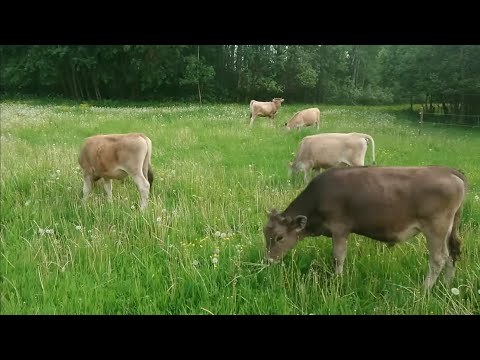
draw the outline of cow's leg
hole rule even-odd
[[[293,170],[292,166],[290,164],[288,167],[288,179],[291,179],[292,178]]]
[[[92,175],[88,174],[87,174],[85,175],[84,175],[83,194],[83,201],[87,201],[86,200],[92,188],[93,184],[93,180]]]
[[[276,115],[274,115],[270,117],[270,121],[272,126],[274,127],[275,126],[274,122],[275,118]]]
[[[307,185],[308,183],[308,173],[309,169],[305,168],[303,168],[304,174],[304,184]]]
[[[451,281],[454,277],[455,273],[455,266],[453,258],[450,256],[449,256],[446,262],[445,266],[445,270],[444,279],[447,284],[451,282]]]
[[[148,181],[141,172],[138,173],[132,176],[134,181],[136,184],[141,196],[140,208],[141,210],[145,209],[147,205],[150,187],[150,185]]]
[[[256,116],[252,114],[250,118],[250,127],[254,126],[253,125],[254,119],[255,121]]]
[[[112,201],[112,179],[108,179],[104,178],[104,189],[106,193],[107,199],[108,201]]]
[[[445,266],[445,270],[444,279],[447,284],[451,282],[451,281],[454,277],[455,273],[455,260],[453,256],[452,255],[452,251],[451,247],[448,246],[450,241],[450,243],[456,241],[461,242],[458,238],[458,234],[456,234],[455,225],[456,227],[455,220],[453,220],[448,232],[447,239],[447,247],[449,254],[449,256],[446,262]],[[458,247],[457,251],[459,252],[460,250]],[[457,214],[454,215],[457,216]]]
[[[343,232],[332,233],[333,253],[333,260],[335,272],[336,276],[342,274],[343,270],[343,266],[346,255],[347,249],[347,238],[348,234],[346,234],[342,231]]]
[[[423,231],[427,239],[427,245],[429,252],[429,270],[423,285],[427,290],[431,289],[448,260],[449,256],[447,245],[448,236],[452,225],[452,221],[443,216],[433,221],[424,228]]]

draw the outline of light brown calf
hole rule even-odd
[[[274,125],[274,120],[279,108],[280,108],[281,104],[284,100],[283,98],[275,98],[269,102],[260,102],[255,100],[251,100],[250,105],[250,127],[252,127],[254,121],[257,116],[262,117],[270,117],[272,126]]]
[[[141,196],[140,209],[144,210],[147,205],[150,188],[153,182],[153,174],[151,168],[152,142],[148,137],[141,133],[131,133],[129,134],[120,134],[98,135],[92,136],[86,139],[81,150],[78,160],[84,174],[83,199],[86,200],[92,188],[94,182],[104,177],[104,188],[110,202],[112,198],[112,179],[122,180],[130,174],[137,186]]]

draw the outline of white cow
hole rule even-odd
[[[311,126],[316,125],[317,129],[319,129],[320,123],[320,110],[317,108],[309,108],[297,112],[293,116],[289,122],[285,124],[286,129],[289,130],[296,127],[299,131],[303,127]]]
[[[322,169],[326,169],[339,166],[363,166],[369,140],[372,144],[372,154],[373,164],[375,164],[375,147],[373,138],[369,134],[353,133],[324,133],[322,134],[312,135],[304,137],[301,143],[295,161],[290,163],[289,174],[290,178],[292,171],[303,171],[305,184],[309,181],[307,174],[310,169],[314,169],[318,172]]]

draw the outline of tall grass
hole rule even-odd
[[[281,125],[305,105],[283,104],[273,128],[265,118],[257,118],[251,130],[248,125],[248,105],[175,105],[104,107],[70,103],[35,103],[4,101],[1,105],[1,308],[3,314],[480,314],[480,130],[424,125],[423,135],[418,135],[417,124],[395,108],[319,106],[322,112],[320,132],[366,132],[375,138],[377,165],[416,165],[439,164],[459,168],[468,176],[470,186],[462,217],[460,231],[465,247],[453,284],[447,287],[440,281],[429,294],[420,288],[428,267],[428,255],[422,234],[394,248],[351,234],[343,277],[332,276],[331,241],[326,237],[306,238],[286,256],[281,265],[265,266],[262,262],[265,246],[262,231],[266,218],[265,211],[274,208],[283,210],[303,188],[303,175],[287,179],[287,167],[303,137],[315,133],[316,129],[286,132]],[[155,180],[147,209],[143,213],[138,210],[139,194],[130,177],[124,183],[114,182],[112,204],[106,201],[102,186],[97,186],[85,206],[80,200],[82,177],[76,160],[84,137],[100,133],[122,133],[143,131],[152,139]],[[452,286],[460,290],[457,296],[451,290]],[[370,148],[365,161],[371,163]]]

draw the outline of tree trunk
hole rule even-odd
[[[75,71],[73,63],[71,63],[71,75],[73,87],[74,95],[77,100],[79,99],[79,96],[76,82],[75,75]]]
[[[200,78],[200,58],[199,53],[200,49],[200,45],[197,45],[197,80],[199,100],[200,105],[202,105],[201,93]]]
[[[357,55],[358,49],[358,45],[353,45],[352,56],[352,63],[353,69],[352,80],[352,84],[355,89],[357,85],[358,69],[358,62],[359,64],[358,57],[358,53]]]
[[[87,99],[91,99],[90,93],[88,89],[88,85],[87,76],[85,72],[85,70],[83,70],[82,73],[82,77],[85,88],[85,92],[86,92]]]

